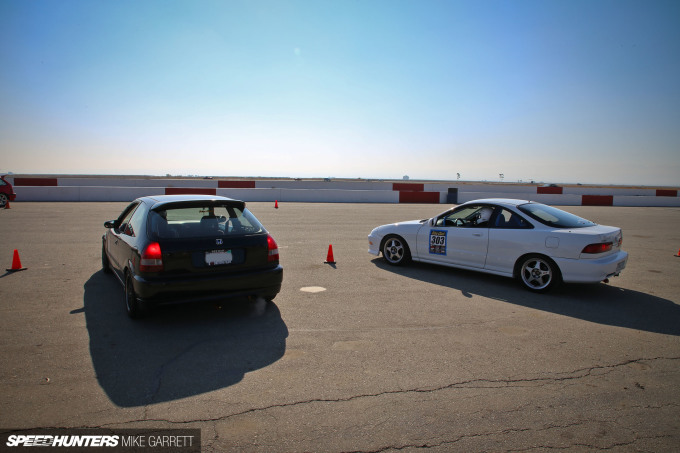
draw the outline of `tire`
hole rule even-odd
[[[102,244],[102,268],[103,272],[107,273],[111,273],[113,271],[112,270],[110,266],[110,262],[106,253],[104,244]]]
[[[8,199],[7,195],[3,193],[0,193],[0,207],[2,207],[4,208],[9,200]]]
[[[129,273],[126,273],[124,292],[124,296],[127,313],[130,318],[135,319],[143,318],[146,314],[146,312],[141,305],[139,301],[135,292],[132,277]]]
[[[558,266],[550,259],[541,255],[529,255],[522,258],[518,262],[517,273],[517,277],[520,283],[527,289],[533,292],[545,292],[553,288],[559,284],[561,280],[561,275]]]
[[[388,236],[383,242],[381,249],[384,259],[388,264],[398,266],[402,265],[410,261],[411,257],[410,251],[408,245],[404,239],[399,236]]]

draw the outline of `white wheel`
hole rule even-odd
[[[555,264],[549,259],[543,256],[533,255],[524,258],[521,262],[519,269],[519,278],[525,288],[535,292],[543,292],[548,290],[560,281],[560,277],[559,270]]]
[[[402,265],[410,259],[410,251],[407,244],[401,237],[395,236],[391,236],[386,239],[383,244],[382,251],[384,259],[391,265]]]

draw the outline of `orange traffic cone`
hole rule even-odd
[[[275,200],[275,204],[274,208],[277,209],[279,208],[278,204],[278,200]]]
[[[8,200],[5,205],[5,208],[3,209],[12,209],[10,208],[10,204],[9,200]]]
[[[330,264],[336,264],[335,260],[334,260],[332,244],[330,245],[329,245],[327,257],[325,263]]]
[[[680,257],[680,249],[676,255],[673,256]]]
[[[13,255],[12,267],[8,269],[6,269],[8,272],[12,272],[19,271],[27,269],[28,268],[22,267],[18,251],[19,250],[15,249]]]

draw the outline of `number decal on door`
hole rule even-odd
[[[447,231],[431,230],[430,235],[430,242],[429,253],[439,255],[446,255]]]

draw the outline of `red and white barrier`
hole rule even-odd
[[[448,204],[448,189],[457,189],[457,202],[461,203],[481,198],[508,198],[523,199],[561,206],[680,206],[679,190],[674,188],[662,189],[632,187],[548,186],[539,186],[524,184],[468,184],[437,182],[432,183],[364,181],[253,180],[175,179],[169,178],[81,177],[27,177],[16,176],[7,178],[14,186],[18,202],[25,201],[130,201],[141,196],[167,194],[195,194],[220,195],[247,201],[259,201],[365,203],[423,203]]]

